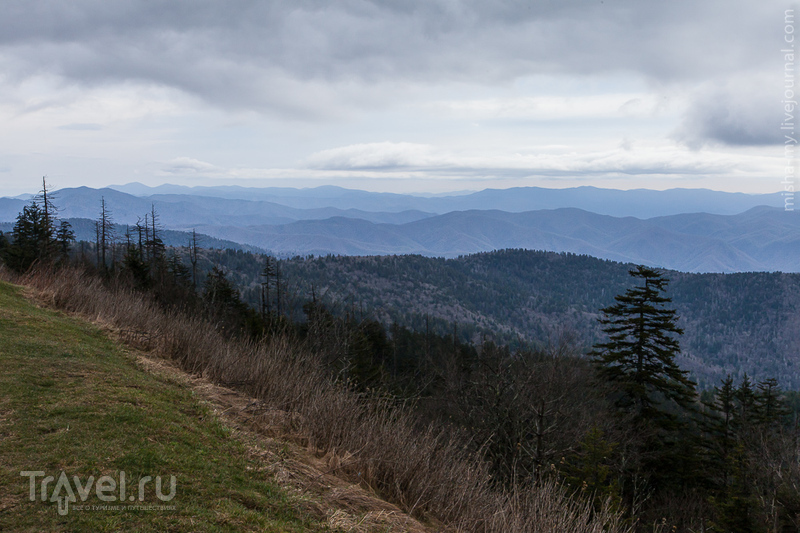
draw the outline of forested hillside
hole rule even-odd
[[[393,321],[424,331],[426,323],[441,333],[451,331],[455,323],[464,339],[479,340],[484,335],[507,342],[553,343],[563,336],[573,336],[585,350],[598,339],[597,310],[612,303],[614,296],[630,286],[628,272],[632,265],[569,254],[516,250],[471,255],[449,260],[416,256],[360,257],[326,257],[284,261],[285,278],[292,291],[305,297],[313,291],[342,312],[349,307],[388,323]],[[785,388],[800,388],[800,370],[797,358],[800,348],[800,275],[776,273],[690,274],[668,271],[665,275],[672,280],[667,293],[673,300],[683,329],[681,366],[690,370],[703,388],[717,384],[728,373],[740,378],[744,373],[757,378],[777,376]]]
[[[374,318],[388,325],[394,322],[418,331],[451,334],[455,328],[460,339],[479,343],[486,338],[513,346],[555,344],[569,340],[586,352],[600,337],[598,310],[612,303],[615,296],[630,286],[628,272],[634,265],[571,254],[520,250],[506,250],[446,259],[411,255],[395,256],[294,258],[280,261],[282,295],[285,310],[302,318],[302,304],[314,295],[337,314]],[[772,273],[698,274],[665,271],[671,281],[666,294],[672,298],[682,329],[680,365],[690,371],[702,389],[715,386],[728,374],[740,379],[745,374],[758,379],[776,376],[785,388],[800,389],[800,274]],[[229,250],[206,250],[199,264],[204,271],[217,264],[223,267],[251,305],[259,306],[264,256]]]

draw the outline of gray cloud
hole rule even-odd
[[[735,83],[700,90],[694,97],[681,125],[673,136],[694,149],[709,143],[721,143],[733,146],[753,146],[783,144],[785,132],[780,129],[782,117],[781,85],[777,82],[771,86],[751,80],[738,79]]]
[[[180,157],[169,161],[167,165],[162,168],[161,171],[166,174],[198,174],[220,172],[219,168],[210,163],[187,157]]]
[[[18,0],[4,2],[0,26],[0,54],[6,79],[23,79],[43,72],[58,75],[68,83],[97,84],[135,81],[175,87],[221,107],[254,109],[303,118],[337,116],[338,108],[377,105],[397,99],[407,85],[450,83],[498,84],[530,74],[584,74],[636,72],[658,83],[677,83],[721,76],[763,66],[772,56],[782,34],[782,6],[744,0],[703,2],[567,1],[394,0],[390,1],[260,1],[225,3],[207,0],[160,2],[89,0]]]
[[[462,176],[480,177],[485,179],[533,176],[624,175],[640,176],[649,175],[678,175],[683,176],[720,174],[729,171],[737,162],[732,160],[699,158],[694,154],[674,150],[662,153],[643,153],[622,148],[599,152],[585,152],[581,153],[478,156],[463,153],[457,154],[439,150],[432,146],[412,143],[381,142],[344,146],[315,153],[307,161],[308,168],[319,170],[344,171],[378,171],[385,175],[397,172],[420,171],[431,177]]]

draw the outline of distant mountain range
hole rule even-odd
[[[86,218],[93,219],[99,216],[101,197],[105,200],[115,222],[123,224],[134,224],[155,207],[162,224],[171,228],[196,226],[202,224],[243,226],[270,224],[284,224],[301,220],[318,220],[339,216],[386,223],[403,223],[427,217],[434,214],[410,211],[400,212],[381,212],[329,207],[302,209],[262,200],[252,199],[246,200],[195,195],[157,194],[145,197],[136,196],[112,189],[94,189],[86,187],[61,189],[55,192],[55,203],[59,208],[59,216],[66,218]],[[0,198],[0,221],[13,221],[21,210],[30,200]]]
[[[156,195],[177,195],[202,196],[235,200],[263,201],[298,209],[336,208],[342,210],[352,209],[370,212],[385,212],[418,211],[433,214],[443,214],[454,211],[479,210],[487,209],[515,212],[574,207],[595,213],[621,217],[630,216],[641,218],[687,213],[703,212],[713,214],[737,214],[758,206],[784,207],[784,200],[780,193],[764,194],[729,193],[702,189],[674,189],[663,191],[640,189],[626,191],[585,186],[576,188],[554,189],[535,187],[521,187],[505,189],[487,189],[482,191],[452,195],[426,196],[386,193],[376,193],[330,186],[305,189],[285,188],[248,188],[235,186],[193,187],[170,185],[151,187],[135,183],[110,188],[144,198]]]
[[[800,271],[800,214],[769,207],[758,207],[738,215],[685,214],[643,220],[631,217],[619,218],[596,214],[577,209],[562,209],[512,213],[500,211],[472,211],[454,212],[403,224],[376,224],[368,221],[338,217],[324,220],[308,220],[288,224],[243,227],[200,225],[197,230],[212,236],[291,254],[387,255],[392,254],[415,254],[450,257],[491,250],[511,248],[569,252],[619,261],[638,263],[689,272]]]
[[[587,187],[567,189],[518,188],[439,197],[375,193],[330,187],[298,189],[222,187],[192,188],[169,185],[153,188],[132,184],[111,189],[73,188],[55,192],[61,218],[97,219],[102,197],[117,224],[134,224],[154,207],[164,228],[187,231],[193,229],[214,238],[273,251],[285,255],[371,255],[416,254],[450,257],[498,249],[519,248],[575,253],[690,272],[800,271],[800,213],[784,211],[781,194],[757,195],[685,189],[620,191]],[[28,199],[0,198],[0,221],[13,221]]]

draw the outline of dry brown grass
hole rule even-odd
[[[238,439],[246,444],[250,454],[258,459],[257,463],[266,465],[265,470],[288,491],[299,495],[311,514],[327,521],[328,525],[337,530],[357,533],[379,531],[385,533],[426,533],[432,530],[403,512],[397,507],[379,498],[369,490],[333,475],[340,459],[334,451],[321,457],[309,450],[301,436],[288,439],[284,429],[292,414],[270,408],[261,401],[229,388],[216,385],[201,376],[191,375],[181,370],[171,360],[149,357],[139,351],[136,362],[147,371],[189,387],[201,398]]]
[[[623,531],[618,517],[609,512],[593,513],[589,504],[571,499],[552,482],[511,492],[493,490],[487,468],[479,458],[468,455],[461,443],[433,426],[424,431],[416,430],[410,413],[377,400],[365,398],[337,385],[327,375],[315,356],[282,336],[258,344],[228,339],[208,321],[162,310],[145,296],[120,287],[107,288],[100,280],[77,269],[63,269],[56,273],[44,270],[33,272],[16,281],[35,289],[39,297],[51,306],[77,314],[108,327],[133,346],[175,361],[182,369],[252,396],[273,412],[284,433],[300,437],[321,456],[328,456],[330,472],[372,490],[413,516],[433,518],[456,531],[500,532],[517,531],[592,533]]]

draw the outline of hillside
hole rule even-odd
[[[266,438],[258,428],[269,429],[253,415],[253,399],[189,376],[165,362],[119,345],[101,330],[87,322],[34,306],[23,297],[24,289],[0,281],[0,361],[4,370],[0,379],[0,494],[0,531],[245,531],[420,531],[420,525],[356,486],[326,474],[328,466],[291,442]],[[37,470],[55,478],[48,486],[48,501],[29,501],[29,477],[19,474]],[[76,496],[64,515],[58,514],[56,501],[51,501],[62,471]],[[84,485],[106,474],[114,485],[101,495],[115,499],[101,501],[91,486],[84,502],[72,476]],[[145,475],[164,479],[160,494],[151,482],[138,492]],[[125,471],[128,498],[125,503],[113,501],[122,496],[122,475]],[[40,497],[43,474],[35,476],[36,498]],[[169,485],[170,475],[176,478],[174,496]]]
[[[598,310],[613,303],[613,297],[631,287],[632,280],[628,274],[633,264],[598,259],[590,256],[525,250],[506,250],[445,259],[414,255],[357,257],[329,256],[281,261],[286,306],[297,319],[303,317],[302,306],[315,294],[336,313],[373,317],[387,324],[394,322],[423,332],[429,327],[438,334],[450,334],[456,323],[461,339],[476,342],[488,338],[515,345],[518,341],[538,343],[556,342],[562,335],[572,336],[580,349],[587,352],[599,336]],[[800,350],[800,274],[768,273],[701,274],[665,271],[671,281],[667,295],[672,298],[683,328],[681,366],[692,371],[702,388],[716,385],[728,373],[740,379],[745,373],[760,380],[776,376],[785,388],[800,389],[800,361],[796,358]],[[204,272],[216,265],[223,266],[251,305],[259,307],[263,257],[231,250],[209,250],[203,254],[198,267]]]
[[[385,322],[395,321],[425,331],[425,315],[445,334],[455,321],[463,334],[478,342],[484,335],[513,343],[517,337],[529,342],[555,341],[565,333],[575,336],[582,349],[587,351],[600,332],[596,321],[599,309],[613,303],[613,297],[625,291],[633,283],[627,273],[631,265],[584,256],[517,250],[511,250],[466,256],[448,260],[416,256],[358,257],[325,257],[285,262],[285,277],[299,295],[307,297],[313,287],[334,309],[361,308]],[[665,274],[672,279],[667,295],[672,298],[684,329],[682,366],[691,370],[703,386],[713,386],[728,373],[740,378],[745,372],[757,378],[777,377],[786,388],[800,388],[800,332],[800,275],[775,273],[691,274],[670,271]]]

